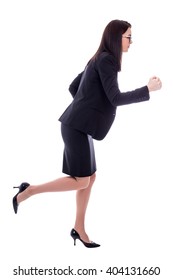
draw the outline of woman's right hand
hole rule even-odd
[[[158,77],[154,76],[152,77],[151,77],[147,85],[149,92],[151,91],[155,91],[161,89],[162,85],[162,83],[160,79]]]

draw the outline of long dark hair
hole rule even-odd
[[[100,53],[104,52],[105,51],[113,55],[115,58],[117,62],[118,66],[118,71],[121,71],[121,67],[122,47],[122,34],[126,32],[128,28],[131,28],[131,24],[126,21],[120,20],[113,20],[108,23],[109,24],[105,27],[99,47],[97,51],[91,59],[92,60],[96,59]]]

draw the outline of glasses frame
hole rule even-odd
[[[132,41],[132,36],[130,35],[126,35],[128,36],[123,36],[121,37],[129,39],[130,44]]]

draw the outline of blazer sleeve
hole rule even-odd
[[[147,86],[144,86],[131,91],[123,92],[122,93],[119,89],[117,78],[118,73],[115,58],[111,55],[107,53],[106,54],[105,56],[101,55],[96,64],[97,66],[96,68],[99,74],[102,85],[107,96],[112,105],[116,107],[117,106],[140,102],[149,100],[150,96],[149,95],[149,91]]]
[[[72,82],[69,87],[69,90],[71,94],[73,97],[73,99],[76,94],[81,80],[82,75],[84,71],[79,74],[78,75]]]

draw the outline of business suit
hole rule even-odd
[[[89,62],[84,71],[80,74],[77,77],[72,83],[69,88],[71,93],[74,98],[72,102],[59,119],[62,123],[72,127],[92,136],[95,140],[102,140],[108,132],[115,118],[117,106],[129,104],[149,100],[149,93],[147,85],[132,91],[121,93],[118,86],[117,75],[117,65],[114,57],[106,52],[103,52],[96,60]]]
[[[89,62],[83,72],[78,75],[70,85],[69,89],[74,99],[59,119],[62,124],[62,135],[65,145],[63,163],[63,172],[72,176],[91,176],[96,170],[95,157],[93,143],[93,139],[102,140],[107,134],[115,118],[117,106],[149,100],[149,94],[148,87],[145,86],[135,90],[121,93],[118,86],[117,77],[117,65],[114,56],[104,51],[97,59]]]

